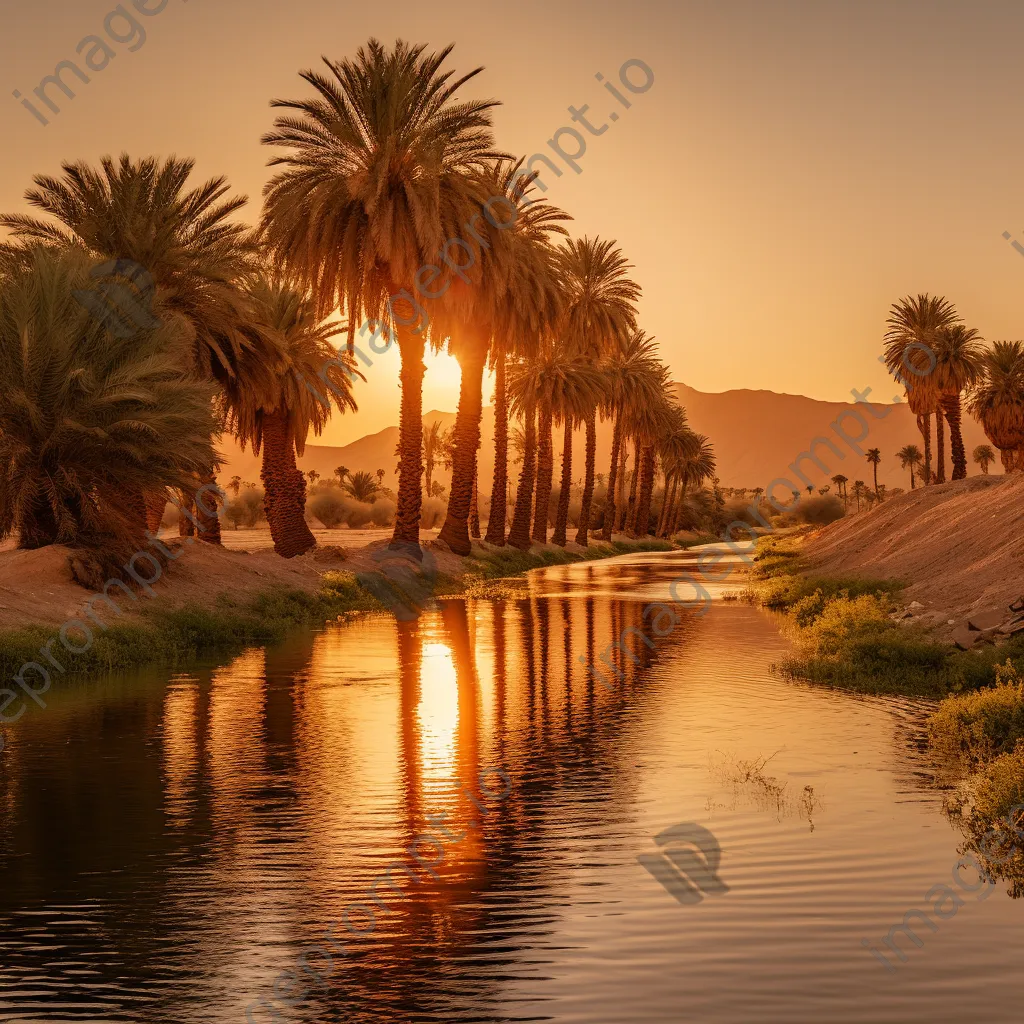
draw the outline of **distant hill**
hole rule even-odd
[[[816,486],[838,472],[853,479],[871,480],[871,469],[862,456],[855,455],[831,427],[843,417],[839,427],[855,440],[863,431],[854,415],[863,419],[867,432],[860,448],[878,447],[883,452],[878,481],[890,486],[909,487],[909,476],[900,467],[894,452],[908,443],[922,444],[913,416],[905,403],[894,405],[825,402],[801,396],[746,390],[704,394],[682,384],[674,385],[694,429],[709,436],[714,444],[722,485],[729,487],[763,487],[776,477],[785,477],[802,486],[790,467],[816,438],[831,438],[842,458],[820,442],[814,450],[828,469],[825,474],[807,458],[798,467]],[[299,464],[304,471],[314,469],[326,478],[341,464],[353,472],[385,470],[385,486],[397,487],[395,450],[398,442],[397,425],[339,447],[308,444]],[[259,481],[259,461],[249,452],[242,453],[232,439],[225,438],[221,446],[227,460],[221,479],[237,474],[247,481]],[[480,460],[481,489],[488,492],[493,472],[493,409],[484,408]],[[611,440],[611,423],[598,425],[598,472],[607,474]],[[966,414],[963,421],[964,439],[968,455],[977,444],[988,443],[979,425]],[[582,479],[584,444],[582,431],[577,431],[573,448],[573,478]],[[455,413],[434,410],[424,415],[424,424],[440,421],[445,429],[454,422]],[[434,477],[448,487],[449,474],[437,466]],[[555,430],[556,460],[561,455],[561,431]],[[950,472],[948,437],[947,433],[947,477]],[[969,474],[978,473],[977,467],[969,461]]]

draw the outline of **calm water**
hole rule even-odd
[[[908,959],[891,974],[860,945],[863,937],[876,943],[936,884],[949,883],[961,839],[944,818],[921,736],[926,708],[913,702],[871,699],[795,685],[770,674],[788,646],[769,616],[742,604],[717,601],[704,617],[689,616],[652,651],[634,638],[639,665],[617,651],[611,691],[595,683],[577,658],[593,660],[658,598],[692,555],[639,556],[534,573],[520,598],[448,601],[414,623],[362,615],[201,670],[76,685],[8,731],[0,774],[0,1021],[241,1022],[255,997],[274,998],[274,981],[351,906],[362,902],[388,864],[413,864],[407,851],[419,835],[448,829],[441,863],[410,878],[398,868],[369,929],[368,911],[348,911],[361,936],[349,937],[335,972],[314,956],[320,982],[302,1004],[256,1010],[253,1020],[377,1022],[865,1022],[1020,1021],[1024,985],[1019,963],[1024,908],[998,887],[981,903],[973,895],[918,948],[904,940]],[[656,851],[653,835],[683,821],[700,823],[718,838],[725,893],[682,906],[636,859]],[[432,845],[420,843],[421,864],[439,859]],[[295,991],[286,973],[279,994]]]

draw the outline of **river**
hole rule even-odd
[[[949,884],[962,839],[946,819],[923,738],[927,704],[810,688],[771,672],[790,647],[770,615],[725,597],[733,583],[707,586],[715,600],[705,615],[689,613],[651,648],[634,635],[602,665],[607,684],[587,668],[631,626],[697,556],[677,551],[540,570],[502,599],[448,599],[413,622],[362,613],[220,663],[69,684],[48,706],[11,727],[0,765],[0,1021],[244,1022],[248,1005],[253,1021],[440,1022],[872,1022],[1018,1021],[1024,988],[1020,967],[1021,907],[998,885],[981,901],[976,891],[916,944],[902,937],[890,971],[861,942],[877,946],[934,885]],[[707,828],[720,849],[720,889],[695,887],[681,903],[637,857],[663,857],[654,837],[675,824]],[[333,926],[334,952],[298,958]]]

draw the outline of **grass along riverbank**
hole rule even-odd
[[[33,624],[0,631],[0,674],[9,679],[29,661],[47,666],[55,678],[125,671],[153,664],[182,665],[206,655],[237,653],[246,647],[280,641],[291,629],[323,623],[346,613],[389,610],[357,582],[355,573],[340,569],[316,575],[314,584],[300,587],[272,587],[257,593],[222,591],[216,584],[227,584],[223,577],[210,587],[214,595],[208,604],[192,600],[176,607],[157,590],[157,597],[139,613],[111,622],[112,613],[100,605],[98,612],[109,625],[105,631],[90,621],[94,641],[81,653],[71,653],[55,640],[60,629],[51,624]],[[547,545],[525,552],[512,548],[474,548],[473,555],[454,563],[450,555],[441,561],[450,571],[439,570],[434,588],[435,596],[486,595],[490,584],[546,566],[603,559],[632,552],[674,550],[672,543],[657,541],[616,541],[571,551]],[[75,628],[68,638],[73,647],[84,646],[84,634]],[[60,672],[40,651],[49,643],[52,656],[64,669]],[[174,569],[165,578],[173,591]],[[82,605],[92,595],[81,590]]]
[[[931,627],[894,617],[902,608],[897,599],[908,584],[897,580],[874,579],[851,575],[827,575],[809,571],[802,555],[802,536],[760,539],[751,572],[748,596],[757,604],[783,613],[785,630],[792,636],[796,649],[794,656],[778,666],[786,675],[820,684],[849,688],[861,692],[938,698],[995,684],[997,663],[1024,658],[1024,641],[1019,637],[995,647],[986,645],[972,651],[959,651],[936,637]]]

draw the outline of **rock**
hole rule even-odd
[[[954,630],[951,638],[954,645],[961,650],[970,650],[977,641],[980,635],[978,632],[972,631],[965,626],[961,626]]]
[[[913,611],[917,611],[923,609],[924,605],[920,602],[915,600],[909,604],[908,608]]]
[[[1024,618],[1019,618],[1006,623],[999,628],[999,632],[1004,635],[1014,635],[1020,632],[1024,632]]]
[[[1008,609],[1012,612],[1024,612],[1024,594],[1015,601],[1009,604]]]
[[[1007,619],[1005,610],[990,610],[974,614],[969,617],[967,621],[969,629],[981,632],[997,628]]]

